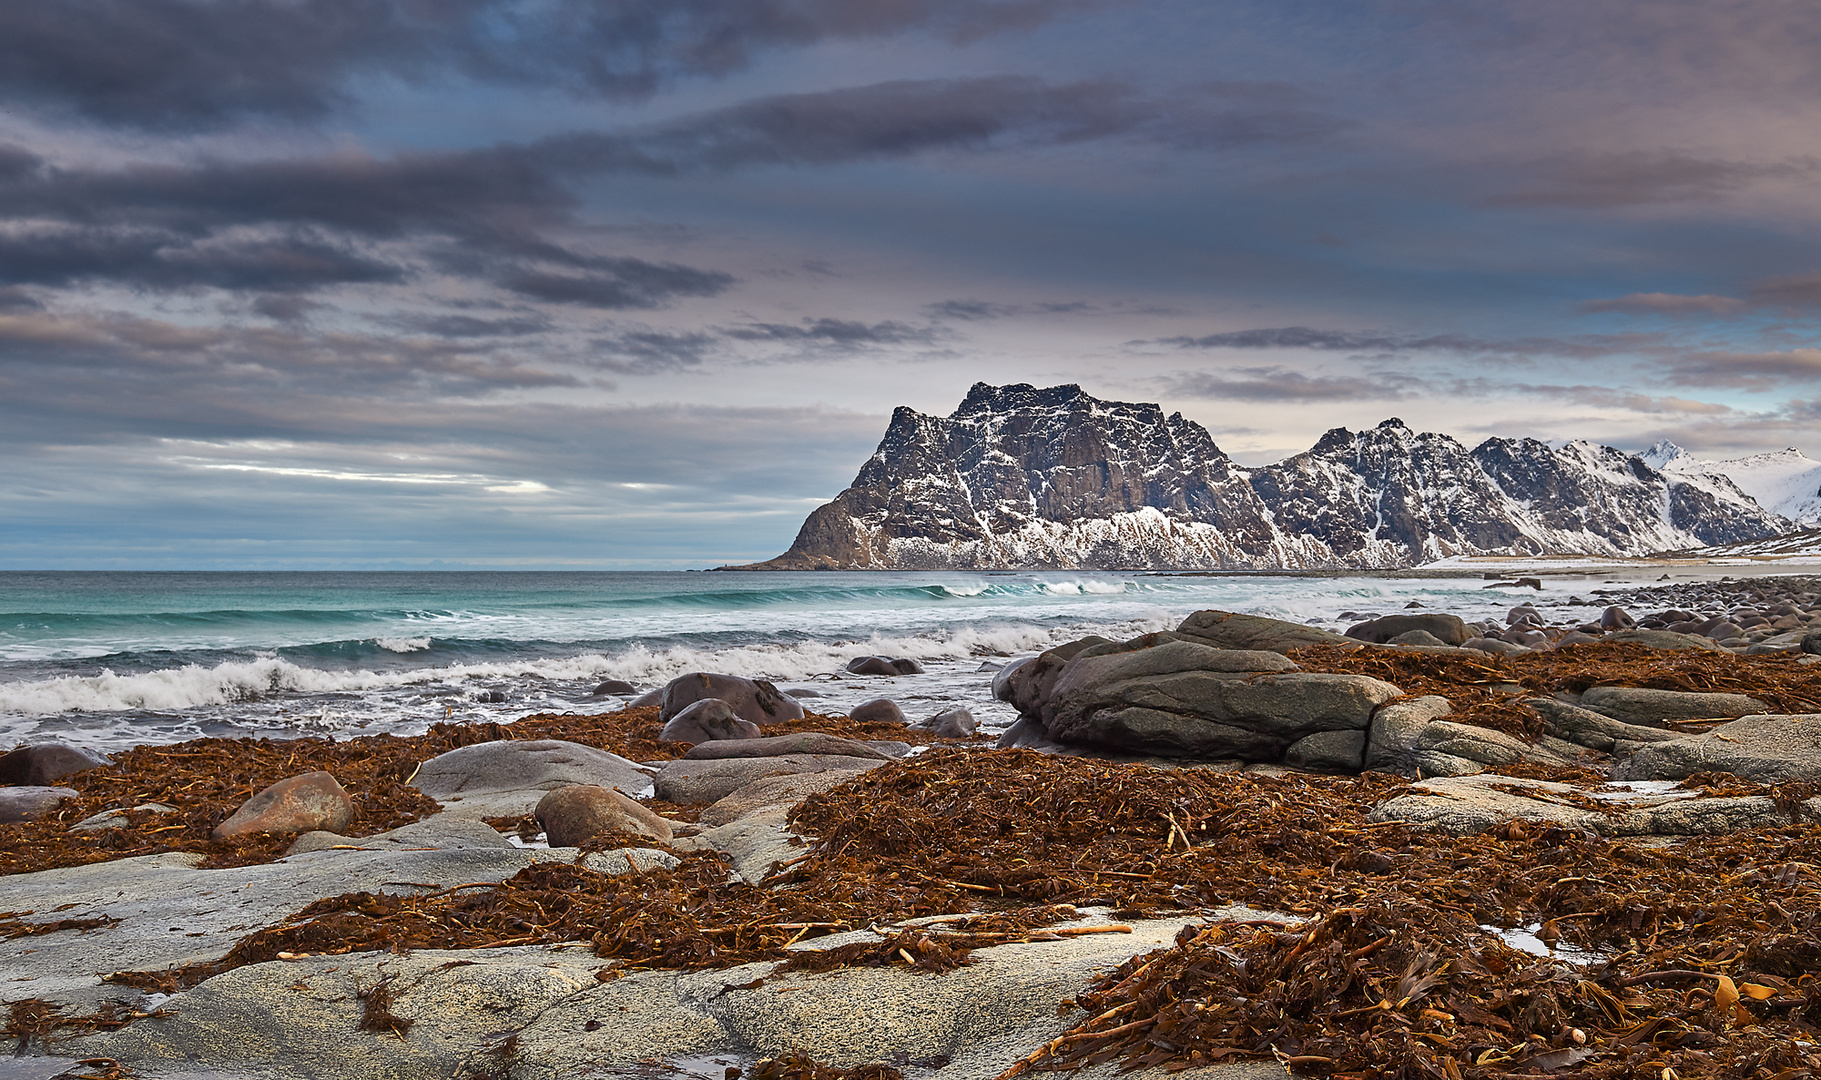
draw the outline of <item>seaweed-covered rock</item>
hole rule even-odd
[[[775,757],[702,760],[678,760],[665,763],[655,779],[656,796],[667,801],[686,804],[712,803],[755,781],[766,777],[837,770],[847,771],[871,769],[885,763],[878,758],[812,754],[795,754]]]
[[[77,797],[78,792],[68,787],[35,785],[22,785],[0,788],[0,824],[39,819],[55,811],[63,800]]]
[[[1416,775],[1415,753],[1422,730],[1431,722],[1452,713],[1452,706],[1446,698],[1437,695],[1392,702],[1376,710],[1370,722],[1363,765],[1366,769],[1408,776]]]
[[[1802,780],[1821,780],[1821,714],[1745,716],[1705,733],[1650,743],[1613,767],[1612,775],[1617,779],[1680,779],[1705,771],[1727,772],[1760,783],[1773,784]]]
[[[1626,643],[1642,645],[1653,649],[1679,651],[1696,650],[1718,652],[1728,651],[1707,637],[1665,630],[1631,629],[1618,631],[1604,635],[1600,640],[1604,643]]]

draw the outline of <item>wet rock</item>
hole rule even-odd
[[[1362,768],[1367,742],[1367,731],[1350,729],[1318,732],[1295,742],[1286,750],[1284,760],[1286,764],[1301,769],[1329,772],[1357,772]]]
[[[0,824],[40,819],[54,812],[63,800],[79,797],[77,791],[68,787],[35,785],[21,785],[0,788]]]
[[[845,666],[846,672],[862,675],[895,676],[899,673],[888,658],[881,656],[865,656],[851,659]]]
[[[62,742],[47,742],[21,747],[0,755],[0,785],[48,786],[69,775],[110,763],[106,757]]]
[[[782,692],[793,698],[801,700],[821,698],[825,696],[821,691],[809,688],[786,688]]]
[[[660,719],[668,721],[689,705],[703,699],[719,699],[730,705],[739,717],[761,726],[801,718],[806,714],[796,700],[783,694],[769,681],[745,679],[737,676],[698,672],[684,675],[670,681],[664,688],[660,708]]]
[[[667,722],[658,735],[658,741],[667,742],[701,743],[760,738],[762,733],[758,725],[737,716],[732,706],[720,699],[710,698],[694,702],[683,709]]]
[[[683,760],[713,760],[815,754],[891,760],[895,756],[869,743],[819,732],[800,732],[781,736],[699,743],[683,755]]]
[[[555,789],[545,795],[537,804],[533,814],[545,831],[551,847],[579,847],[595,835],[604,832],[622,832],[645,836],[663,842],[671,841],[673,835],[671,823],[646,807],[616,791],[593,785],[577,785]]]
[[[473,700],[480,703],[505,703],[509,700],[506,691],[494,689],[478,692],[473,696]]]
[[[1821,654],[1821,632],[1807,633],[1800,641],[1800,651],[1806,654]]]
[[[804,754],[772,757],[701,760],[678,760],[665,763],[654,780],[657,797],[667,801],[685,804],[713,803],[754,781],[771,776],[821,772],[831,770],[866,770],[885,764],[880,758]]]
[[[626,708],[660,707],[663,699],[664,688],[659,688],[647,692],[626,703]]]
[[[316,830],[339,832],[354,820],[353,800],[330,773],[318,770],[282,780],[257,793],[210,833],[216,839],[258,833],[291,834]]]
[[[1259,616],[1209,609],[1190,614],[1177,628],[1177,632],[1219,649],[1283,652],[1316,644],[1356,644],[1356,639],[1314,627]]]
[[[971,738],[978,732],[978,722],[970,711],[962,707],[952,707],[943,710],[921,722],[918,727],[931,732],[940,738],[951,739]]]
[[[1422,631],[1436,639],[1435,644],[1459,646],[1473,636],[1459,617],[1445,614],[1419,614],[1415,615],[1391,615],[1361,623],[1350,628],[1346,633],[1346,637],[1375,644],[1384,644],[1413,631]]]
[[[1609,607],[1604,610],[1599,621],[1600,628],[1607,631],[1633,629],[1637,625],[1636,620],[1621,607],[1615,605]]]
[[[1365,676],[1300,673],[1288,660],[1275,652],[1218,650],[1183,640],[1148,649],[1075,659],[1064,669],[1040,715],[1051,737],[1059,741],[1165,755],[1279,762],[1289,745],[1317,731],[1366,728],[1375,707],[1402,694],[1395,686]]]
[[[1615,779],[1680,779],[1705,771],[1725,772],[1764,784],[1821,779],[1821,714],[1747,716],[1717,727],[1707,733],[1654,742],[1614,765],[1612,773]]]
[[[1112,640],[1096,635],[1091,635],[1049,649],[1035,657],[1015,662],[1002,669],[991,682],[995,698],[1010,704],[1023,715],[1036,715],[1066,664],[1082,651],[1097,645],[1113,644]]]
[[[854,707],[849,713],[850,719],[865,722],[885,722],[903,725],[907,720],[901,709],[895,702],[885,698],[876,698]]]
[[[1579,703],[1582,707],[1628,723],[1649,726],[1661,726],[1664,722],[1735,717],[1770,712],[1769,706],[1755,698],[1740,694],[1688,692],[1613,686],[1595,686],[1584,692]]]
[[[518,816],[531,812],[545,794],[557,788],[581,784],[618,789],[638,797],[650,791],[651,781],[647,769],[623,757],[585,745],[559,740],[500,740],[459,748],[425,761],[412,784],[453,812],[472,817]]]
[[[591,696],[598,696],[615,695],[626,696],[638,694],[637,686],[624,680],[610,679],[601,682],[595,686],[591,692]]]

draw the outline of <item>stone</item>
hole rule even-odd
[[[1048,696],[1063,667],[1079,653],[1095,645],[1112,644],[1111,640],[1097,635],[1092,635],[1056,646],[1032,658],[1017,661],[1002,668],[992,681],[992,690],[996,699],[1010,704],[1023,715],[1036,715]]]
[[[1719,652],[1726,651],[1709,639],[1701,636],[1664,630],[1631,629],[1607,634],[1600,640],[1609,644],[1638,644],[1649,648],[1663,650],[1699,650]]]
[[[1660,727],[1664,722],[1736,717],[1769,712],[1769,706],[1757,699],[1745,695],[1726,693],[1687,692],[1614,686],[1595,686],[1582,693],[1580,706],[1631,724]]]
[[[917,726],[934,734],[940,738],[949,739],[972,738],[978,731],[978,723],[971,711],[959,706],[944,709],[923,721]]]
[[[70,831],[103,831],[108,829],[125,827],[129,824],[128,809],[116,808],[97,813],[70,826]],[[148,802],[131,807],[130,810],[163,815],[177,812],[176,808],[162,803]]]
[[[1764,784],[1821,779],[1821,714],[1748,715],[1701,734],[1649,743],[1612,768],[1614,779],[1681,779],[1702,771],[1726,772]]]
[[[1658,728],[1629,724],[1601,713],[1550,698],[1531,698],[1522,702],[1542,715],[1548,734],[1587,748],[1606,753],[1613,753],[1617,744],[1661,741],[1676,737],[1674,733]]]
[[[885,722],[897,724],[905,724],[907,719],[899,706],[888,698],[876,698],[854,707],[849,713],[850,719],[865,722]]]
[[[80,797],[75,789],[58,786],[30,785],[19,785],[0,788],[0,824],[40,819],[54,812],[64,800]]]
[[[1806,654],[1821,654],[1821,632],[1807,633],[1800,641],[1800,651]]]
[[[1300,769],[1323,771],[1357,772],[1362,768],[1368,735],[1364,730],[1348,729],[1314,733],[1290,745],[1284,754],[1285,763]]]
[[[805,711],[795,699],[783,694],[767,680],[752,680],[730,675],[696,672],[674,678],[664,687],[660,708],[660,720],[668,721],[695,701],[710,698],[720,699],[730,705],[738,716],[760,726],[803,718]]]
[[[1390,640],[1389,644],[1400,646],[1425,647],[1447,647],[1447,643],[1426,630],[1418,629],[1405,632]]]
[[[1601,637],[1579,630],[1570,632],[1555,640],[1551,647],[1556,648],[1562,648],[1577,645],[1592,644],[1601,641]]]
[[[762,732],[758,725],[737,716],[731,705],[721,699],[710,698],[692,702],[670,719],[657,735],[660,742],[682,742],[691,744],[761,738]]]
[[[496,829],[482,821],[441,813],[392,830],[360,838],[351,838],[329,831],[313,831],[300,834],[287,851],[286,857],[324,850],[392,851],[407,850],[510,850],[515,846]]]
[[[1418,734],[1414,748],[1414,759],[1418,769],[1429,775],[1438,775],[1454,765],[1447,762],[1435,762],[1433,767],[1426,767],[1435,754],[1461,759],[1483,766],[1499,766],[1522,760],[1563,763],[1560,757],[1511,736],[1494,730],[1437,719],[1426,724]]]
[[[1567,784],[1504,776],[1461,776],[1427,780],[1413,785],[1404,793],[1381,804],[1368,814],[1369,822],[1402,821],[1457,835],[1475,834],[1514,820],[1616,837],[1709,835],[1788,824],[1790,818],[1768,797],[1693,797],[1687,792],[1644,792],[1602,791],[1597,794],[1612,810],[1590,809],[1580,804],[1588,793]],[[1801,820],[1821,820],[1821,798],[1810,798],[1797,811]]]
[[[462,747],[427,760],[419,769],[412,785],[450,810],[471,817],[517,817],[531,812],[544,795],[554,789],[578,784],[617,788],[630,796],[641,797],[651,792],[649,771],[624,757],[581,744],[558,740],[501,740]]]
[[[1355,645],[1357,640],[1315,627],[1259,616],[1210,609],[1192,613],[1177,627],[1177,632],[1220,649],[1273,651],[1280,653],[1317,644],[1336,644]]]
[[[813,699],[826,697],[821,691],[810,688],[786,688],[782,692],[795,699]]]
[[[816,754],[890,760],[896,756],[866,742],[818,732],[799,732],[780,736],[698,743],[683,755],[683,760],[714,760],[718,759],[772,757],[789,755]]]
[[[658,773],[655,782],[657,797],[670,802],[685,804],[713,803],[754,781],[770,776],[820,772],[832,769],[850,770],[874,768],[885,763],[877,758],[836,755],[802,754],[773,757],[702,760],[678,760],[665,763]]]
[[[573,785],[552,790],[539,801],[533,812],[546,834],[550,847],[580,847],[592,837],[603,832],[619,832],[645,836],[663,842],[673,839],[671,823],[648,808],[616,791],[593,785]]]
[[[809,794],[828,791],[864,774],[864,770],[836,769],[810,773],[798,773],[760,778],[724,796],[702,811],[699,820],[702,825],[713,828],[724,825],[755,813],[771,809],[793,807]]]
[[[1451,704],[1446,698],[1432,695],[1385,704],[1375,711],[1370,721],[1363,765],[1365,769],[1408,776],[1416,776],[1415,753],[1420,733],[1427,724],[1452,713]]]
[[[1459,617],[1446,614],[1409,614],[1386,616],[1358,624],[1348,629],[1346,637],[1375,644],[1383,644],[1412,631],[1423,631],[1437,639],[1436,644],[1459,646],[1473,636]]]
[[[212,838],[219,839],[256,833],[292,834],[316,830],[339,832],[352,822],[354,815],[352,799],[330,773],[318,770],[281,780],[256,794],[212,830]]]
[[[661,707],[664,691],[663,687],[647,692],[626,703],[625,708]]]
[[[1544,620],[1540,612],[1533,606],[1529,604],[1515,606],[1508,611],[1505,622],[1508,627],[1517,627],[1527,625],[1544,625]]]
[[[1301,673],[1282,655],[1266,651],[1218,650],[1184,640],[1147,649],[1075,659],[1064,669],[1040,715],[1051,737],[1059,741],[1173,756],[1224,758],[1277,762],[1290,744],[1317,731],[1366,727],[1376,706],[1402,695],[1398,687],[1366,676]]]
[[[47,742],[20,747],[0,756],[0,785],[48,786],[69,775],[110,763],[105,756],[61,742]]]
[[[1496,638],[1488,637],[1474,637],[1463,643],[1463,647],[1496,655],[1510,655],[1516,653],[1523,653],[1531,651],[1522,646]]]
[[[591,692],[591,696],[598,696],[614,695],[627,696],[639,694],[636,685],[624,680],[610,679],[603,681],[595,686]]]
[[[1599,621],[1600,629],[1608,631],[1634,629],[1637,624],[1635,619],[1620,606],[1610,606],[1604,610]]]
[[[881,656],[865,656],[851,659],[845,666],[846,671],[853,674],[887,676],[895,676],[899,674],[889,658]]]

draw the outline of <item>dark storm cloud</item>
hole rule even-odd
[[[204,286],[233,290],[297,290],[339,283],[397,282],[405,276],[400,267],[356,253],[346,244],[298,234],[268,238],[206,241],[153,229],[68,226],[0,234],[0,282],[62,286],[78,281],[101,279],[152,289],[177,289]]]
[[[248,116],[312,120],[348,103],[350,81],[388,76],[422,84],[458,76],[494,83],[557,86],[585,95],[644,97],[680,76],[725,74],[745,67],[763,50],[924,30],[958,41],[1033,26],[1073,12],[1105,5],[1095,0],[683,0],[663,4],[643,0],[437,0],[68,0],[56,3],[0,5],[0,96],[53,109],[67,109],[104,123],[157,127],[207,127]]]
[[[413,316],[396,320],[399,325],[438,337],[463,338],[518,337],[546,332],[552,325],[549,320],[534,316],[518,316],[486,319],[457,313],[431,316]]]
[[[722,331],[728,337],[739,341],[809,344],[854,348],[882,345],[915,344],[932,344],[943,334],[936,329],[916,327],[890,320],[870,324],[862,322],[829,318],[805,318],[801,324],[755,323]]]
[[[1208,400],[1309,401],[1400,399],[1416,396],[1424,381],[1400,372],[1353,376],[1309,376],[1282,368],[1248,367],[1221,372],[1184,372],[1163,381],[1167,392],[1178,396]]]
[[[1456,334],[1406,336],[1314,329],[1305,326],[1237,331],[1194,337],[1182,336],[1130,343],[1136,345],[1153,344],[1200,350],[1218,349],[1241,350],[1286,349],[1364,353],[1406,353],[1425,352],[1476,355],[1504,355],[1588,358],[1626,354],[1661,347],[1662,339],[1652,334],[1585,335],[1569,338],[1522,338],[1503,340],[1480,339]]]
[[[926,305],[923,310],[932,319],[948,321],[984,321],[1038,314],[1084,314],[1098,310],[1096,305],[1083,301],[1055,302],[1027,304],[1004,304],[972,299],[957,299]]]
[[[1527,174],[1516,189],[1486,199],[1491,206],[1554,206],[1587,209],[1599,209],[1650,204],[1714,200],[1765,179],[1805,179],[1821,167],[1821,163],[1809,158],[1770,162],[1743,162],[1701,157],[1673,151],[1632,151],[1617,153],[1584,153],[1565,155],[1519,168]]]
[[[24,312],[41,310],[43,306],[42,302],[25,290],[17,287],[0,287],[0,313]]]
[[[722,272],[701,270],[675,264],[661,264],[630,258],[603,260],[604,265],[594,273],[556,273],[534,270],[517,270],[502,274],[496,281],[505,289],[537,300],[607,309],[643,309],[659,307],[676,296],[715,296],[734,282],[733,276]]]
[[[719,342],[713,335],[697,332],[627,331],[615,337],[596,339],[590,343],[593,351],[587,361],[590,366],[622,374],[641,375],[697,367],[717,352]]]

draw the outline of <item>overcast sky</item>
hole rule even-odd
[[[946,415],[974,382],[1079,383],[1092,394],[1182,410],[1240,462],[1259,465],[1307,448],[1330,426],[1368,427],[1389,416],[1475,444],[1486,436],[1585,437],[1636,452],[1665,436],[1710,459],[1794,446],[1821,457],[1821,198],[1821,6],[1803,0],[176,0],[66,0],[0,5],[0,568],[685,567],[767,558],[786,549],[805,513],[846,486],[900,403]]]

